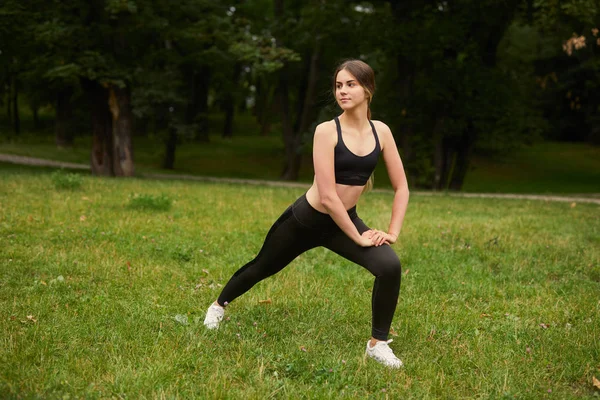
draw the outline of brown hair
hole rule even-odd
[[[375,92],[375,78],[373,69],[363,61],[355,59],[350,59],[344,61],[337,67],[333,76],[333,93],[335,98],[336,86],[336,80],[338,73],[342,70],[346,70],[355,77],[360,85],[362,86],[366,93],[367,99],[369,106]],[[367,117],[371,120],[371,113],[370,108],[368,105]]]
[[[336,80],[338,73],[342,70],[346,70],[355,77],[360,85],[362,86],[366,93],[368,104],[367,113],[367,117],[370,121],[371,118],[370,103],[375,92],[375,78],[373,69],[366,63],[357,59],[350,59],[343,62],[337,67],[333,76],[333,94],[335,99],[336,87]],[[372,173],[363,190],[363,193],[369,192],[374,187],[374,176]]]

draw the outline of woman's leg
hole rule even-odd
[[[401,278],[401,265],[397,255],[389,245],[384,245],[377,247],[362,247],[358,245],[340,230],[327,240],[323,246],[335,252],[345,258],[362,266],[371,272],[375,277],[375,281],[372,294],[372,338],[385,341],[387,339],[396,307],[399,293]],[[361,234],[369,229],[360,218],[354,218],[353,222]]]
[[[297,221],[290,206],[273,225],[267,235],[260,251],[254,259],[236,271],[223,289],[217,301],[220,306],[224,306],[251,289],[258,282],[280,271],[299,255],[317,245],[314,239],[314,233],[309,230]]]

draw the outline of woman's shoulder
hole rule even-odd
[[[321,123],[317,125],[315,131],[315,135],[324,136],[330,136],[336,134],[337,130],[336,129],[336,125],[334,120],[330,120]]]
[[[326,121],[319,124],[317,126],[315,129],[314,138],[314,146],[335,146],[337,143],[337,132],[336,128],[335,121],[331,120],[332,121]]]
[[[325,121],[317,125],[316,130],[319,131],[328,130],[332,130],[330,129],[336,130],[336,125],[334,120],[333,119],[331,120]]]

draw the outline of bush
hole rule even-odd
[[[165,194],[161,194],[157,196],[149,194],[132,194],[129,198],[129,208],[142,210],[146,210],[165,211],[169,210],[172,204],[172,200],[167,196]]]
[[[57,170],[51,174],[51,178],[54,185],[56,189],[61,190],[75,190],[80,189],[83,183],[83,179],[81,175],[73,173],[68,173],[61,170]]]

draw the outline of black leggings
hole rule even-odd
[[[353,241],[342,231],[328,214],[322,213],[312,207],[304,194],[284,212],[273,225],[267,235],[262,248],[256,258],[239,269],[231,278],[222,291],[217,301],[220,305],[224,306],[251,289],[258,282],[280,271],[299,255],[308,250],[319,246],[323,246],[369,270],[376,277],[372,294],[372,337],[381,340],[387,340],[398,297],[401,277],[401,266],[398,257],[388,244],[377,247],[361,247]],[[360,234],[369,229],[358,216],[354,207],[347,212]]]

